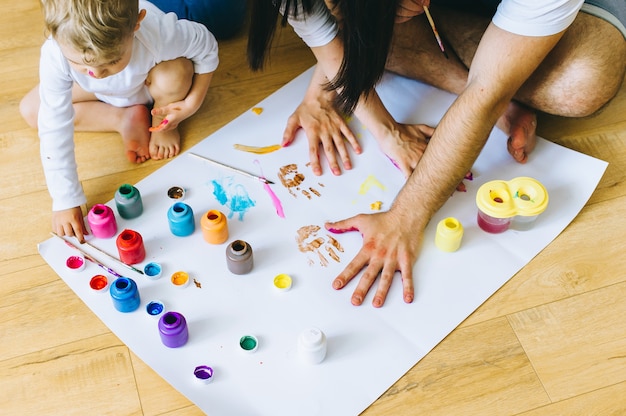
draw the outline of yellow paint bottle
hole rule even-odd
[[[464,232],[462,224],[457,219],[452,217],[448,217],[440,221],[437,226],[435,240],[436,246],[441,250],[447,252],[453,252],[459,249]]]

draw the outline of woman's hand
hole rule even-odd
[[[309,144],[309,156],[312,172],[316,175],[322,175],[322,170],[320,159],[320,150],[323,150],[333,175],[340,175],[342,171],[339,165],[338,156],[344,169],[350,170],[352,166],[346,143],[349,143],[356,154],[360,154],[362,150],[355,136],[349,127],[343,115],[339,113],[334,105],[333,98],[335,93],[318,89],[315,94],[308,94],[289,118],[283,136],[282,146],[287,146],[292,143],[299,128],[304,128]]]
[[[395,23],[401,23],[406,22],[415,16],[424,13],[424,7],[428,7],[430,4],[430,0],[400,0],[396,14]]]
[[[425,151],[428,143],[434,132],[434,128],[421,124],[412,125],[406,124],[396,124],[395,129],[391,130],[385,137],[377,138],[380,147],[383,152],[407,179],[416,167]]]

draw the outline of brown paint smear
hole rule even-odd
[[[340,259],[338,252],[344,253],[344,249],[336,239],[329,235],[327,235],[327,239],[317,235],[322,228],[316,225],[302,226],[297,232],[297,236],[296,240],[298,244],[298,249],[303,253],[316,253],[320,264],[323,267],[328,267],[329,261],[321,249],[323,247],[330,258],[339,263]],[[309,265],[311,265],[315,262],[309,258]]]
[[[284,166],[279,169],[278,177],[283,185],[289,192],[292,196],[297,197],[296,191],[298,191],[308,199],[312,199],[312,194],[318,197],[322,196],[317,190],[312,187],[308,187],[308,189],[300,189],[305,179],[305,175],[298,171],[298,166],[295,164],[290,164]],[[320,183],[319,185],[323,187]]]

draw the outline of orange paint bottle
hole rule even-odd
[[[209,210],[201,219],[201,224],[204,240],[211,244],[223,244],[228,238],[228,229],[227,220],[223,213],[217,210]]]

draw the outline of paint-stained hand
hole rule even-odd
[[[390,131],[385,137],[377,138],[382,151],[403,174],[407,179],[416,167],[425,151],[428,143],[434,132],[434,128],[421,124],[412,125],[406,124],[396,124],[396,128]]]
[[[372,303],[373,307],[381,307],[384,303],[396,273],[400,272],[403,288],[403,298],[406,303],[411,303],[414,298],[414,291],[412,270],[421,248],[423,233],[406,226],[401,219],[389,212],[371,214],[362,214],[337,222],[329,222],[324,225],[329,232],[340,233],[350,231],[359,231],[363,238],[363,246],[346,268],[335,278],[332,285],[334,289],[342,289],[363,270],[363,272],[351,298],[351,303],[356,306],[361,305],[365,298],[377,279],[379,280]]]
[[[52,216],[52,228],[54,232],[60,236],[75,236],[82,243],[85,241],[84,236],[89,234],[84,222],[81,207],[75,207],[69,209],[58,211],[53,211]]]
[[[299,128],[303,128],[307,136],[309,144],[309,157],[313,173],[318,176],[322,174],[322,169],[320,161],[320,150],[322,150],[334,175],[338,175],[342,172],[337,159],[337,154],[342,162],[343,169],[350,170],[352,166],[349,154],[346,145],[346,141],[348,142],[356,154],[360,154],[362,150],[355,136],[342,115],[336,109],[333,102],[334,93],[326,91],[314,97],[306,97],[289,118],[283,136],[282,146],[287,146],[292,143]]]

